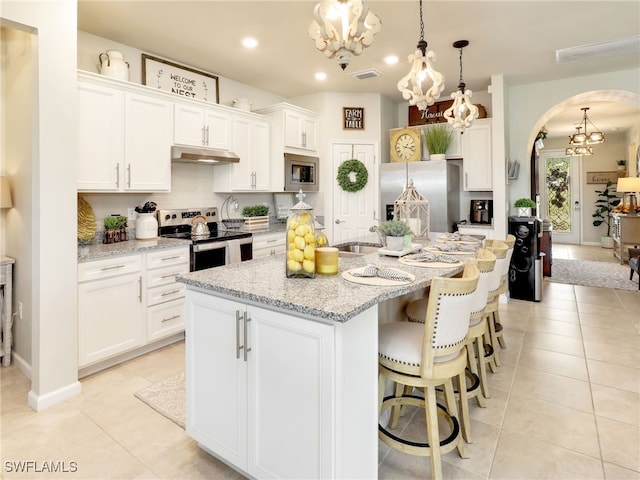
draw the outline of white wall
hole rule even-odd
[[[77,6],[75,1],[4,1],[2,3],[2,24],[34,34],[33,51],[32,130],[30,152],[23,150],[25,161],[30,161],[32,166],[31,195],[32,217],[25,221],[33,236],[29,254],[33,262],[30,274],[32,296],[32,320],[31,389],[28,403],[37,411],[81,392],[77,379],[77,315],[76,182],[76,150],[69,147],[76,144],[76,44]],[[12,236],[21,232],[7,231],[8,248]]]

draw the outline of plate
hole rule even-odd
[[[424,246],[421,244],[412,244],[411,247],[407,247],[402,250],[390,250],[383,247],[378,250],[379,255],[393,256],[400,257],[408,254],[413,253],[421,249]]]
[[[352,275],[351,272],[355,272],[358,273],[363,271],[367,266],[355,268],[342,272],[342,277],[349,282],[366,285],[381,286],[398,286],[412,283],[415,279],[414,275],[405,271],[392,268],[389,269],[402,273],[412,278],[410,280],[403,281],[387,279],[379,277],[361,277]]]
[[[404,258],[400,258],[399,263],[414,267],[433,268],[448,268],[462,266],[464,262],[460,261],[454,263],[438,262],[423,262],[411,260]]]

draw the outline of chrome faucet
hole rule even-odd
[[[383,234],[379,231],[378,226],[374,225],[369,228],[369,232],[376,232],[378,236],[380,244],[383,245],[385,244],[384,238]]]

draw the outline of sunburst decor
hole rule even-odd
[[[78,195],[77,220],[77,237],[79,241],[86,242],[90,241],[96,235],[96,220],[94,212],[90,204]]]

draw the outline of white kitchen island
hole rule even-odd
[[[286,279],[283,255],[186,274],[176,280],[187,284],[186,303],[186,432],[204,449],[251,478],[354,478],[372,479],[377,477],[378,437],[377,433],[378,303],[426,288],[434,276],[451,276],[461,271],[462,267],[439,269],[411,267],[398,264],[395,258],[370,255],[340,258],[340,272],[369,263],[387,264],[414,274],[417,278],[412,284],[395,287],[366,286],[347,282],[340,275],[310,279]]]

